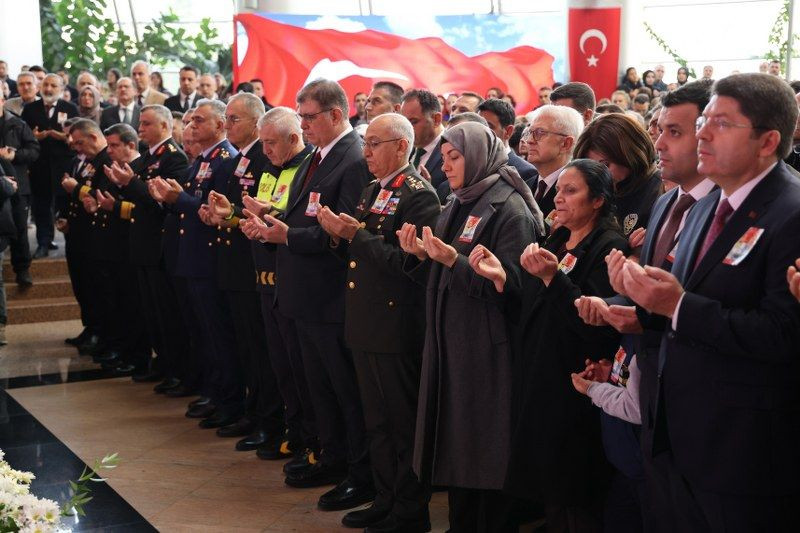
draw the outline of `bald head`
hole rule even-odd
[[[364,154],[369,170],[376,178],[381,179],[388,176],[393,172],[404,168],[408,163],[409,157],[413,148],[414,136],[413,126],[404,116],[398,113],[386,113],[376,117],[370,122],[364,137],[365,141]]]

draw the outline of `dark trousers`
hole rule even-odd
[[[421,362],[421,354],[379,354],[353,351],[353,359],[362,401],[370,459],[376,492],[374,506],[391,510],[392,514],[401,518],[414,518],[426,513],[430,494],[419,481],[412,468],[415,429]]]
[[[150,356],[151,349],[144,325],[140,290],[135,268],[127,261],[119,261],[97,260],[98,270],[98,277],[95,283],[101,301],[99,308],[103,310],[102,335],[109,350],[119,352],[126,362],[134,365],[140,370],[146,369]]]
[[[710,492],[691,485],[675,465],[672,453],[668,451],[660,454],[645,464],[659,531],[714,532],[753,532],[757,531],[792,532],[798,529],[795,509],[800,494],[780,495],[769,494],[769,488],[765,486],[763,494],[745,495],[734,495]]]
[[[207,358],[204,351],[209,343],[204,344],[206,332],[202,325],[200,317],[192,302],[189,291],[187,278],[178,276],[169,276],[168,279],[173,290],[177,307],[177,314],[181,320],[175,322],[173,333],[180,335],[183,331],[183,337],[172,337],[176,342],[182,344],[184,349],[181,353],[184,357],[179,363],[179,378],[189,388],[198,390],[202,396],[210,397],[211,393],[205,373]]]
[[[322,452],[321,457],[323,464],[338,467],[349,463],[349,475],[355,483],[365,483],[371,480],[366,444],[363,414],[352,358],[343,340],[343,323],[321,324],[295,320],[306,376],[313,405]]]
[[[603,512],[604,532],[609,533],[639,533],[645,531],[652,531],[652,527],[645,528],[645,524],[651,523],[654,527],[652,510],[649,505],[646,486],[644,479],[632,479],[626,476],[619,471],[615,471],[609,487]]]
[[[52,189],[45,188],[43,187],[32,194],[32,205],[31,205],[34,222],[36,226],[36,235],[37,245],[47,247],[54,239],[55,232],[54,225],[54,197]]]
[[[235,353],[236,345],[229,307],[223,296],[217,287],[216,281],[210,278],[186,278],[190,303],[196,311],[200,321],[198,330],[198,347],[204,355],[204,386],[209,392],[209,396],[218,410],[227,414],[242,413],[245,391],[239,358]]]
[[[284,405],[279,391],[276,377],[271,366],[259,295],[254,291],[225,291],[233,322],[236,338],[236,346],[244,376],[247,392],[244,408],[246,416],[272,435],[282,438],[284,430]]]
[[[31,254],[28,236],[28,222],[30,206],[30,195],[23,195],[17,194],[11,197],[11,206],[12,214],[16,228],[16,236],[10,240],[10,246],[11,262],[14,272],[18,273],[23,272],[29,269],[31,262]]]
[[[319,453],[313,408],[306,380],[302,357],[294,321],[284,316],[274,304],[274,293],[262,291],[259,293],[270,362],[285,407],[284,418],[290,449],[295,451],[307,448]]]
[[[98,335],[102,335],[103,311],[97,289],[95,285],[99,275],[97,264],[90,256],[90,249],[88,243],[89,236],[83,235],[78,235],[68,232],[65,236],[65,252],[70,280],[74,294],[79,305],[82,325],[92,333]]]
[[[514,501],[512,497],[498,490],[472,489],[449,487],[448,494],[450,533],[515,533],[518,529],[511,518]],[[548,527],[548,532],[552,531]]]

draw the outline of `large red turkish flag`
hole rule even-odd
[[[359,91],[368,92],[372,83],[381,80],[394,81],[405,88],[427,88],[438,94],[471,90],[483,95],[490,87],[498,87],[515,97],[519,113],[529,111],[538,105],[538,87],[553,84],[552,56],[543,50],[527,46],[516,47],[504,52],[495,52],[469,57],[438,38],[409,39],[373,30],[348,33],[330,29],[311,30],[277,22],[256,14],[241,14],[234,17],[246,30],[248,39],[247,52],[241,64],[233,66],[236,82],[257,78],[264,79],[267,99],[273,104],[294,107],[296,92],[310,79],[321,77],[336,79],[350,96]]]
[[[570,8],[568,18],[570,77],[572,81],[584,82],[592,86],[598,99],[609,97],[619,84],[620,21],[621,15],[621,7],[611,7],[609,8]]]

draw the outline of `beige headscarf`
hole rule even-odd
[[[471,203],[479,198],[500,179],[506,181],[520,194],[533,215],[536,228],[539,234],[544,234],[543,216],[530,190],[514,167],[507,164],[508,158],[503,142],[487,127],[477,122],[464,122],[453,127],[442,134],[442,141],[451,144],[465,159],[464,182],[462,187],[453,192],[460,203]]]
[[[100,109],[101,95],[97,88],[91,85],[87,85],[80,91],[78,99],[79,113],[82,118],[86,118],[94,121],[99,124],[100,118]],[[94,98],[94,106],[90,108],[86,108],[80,105],[81,95],[88,90],[91,92]]]

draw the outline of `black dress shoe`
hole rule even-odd
[[[277,440],[272,442],[268,442],[258,447],[256,452],[257,458],[265,460],[278,460],[292,457],[293,453],[287,440]]]
[[[319,497],[318,504],[318,508],[323,511],[337,511],[349,509],[365,504],[374,500],[375,496],[375,490],[371,482],[359,484],[356,484],[348,478],[338,484],[334,489],[332,489]]]
[[[285,479],[285,484],[295,488],[308,488],[340,484],[347,476],[347,471],[346,467],[333,467],[325,465],[321,463],[317,463],[310,467],[291,475],[287,475]],[[346,509],[346,506],[341,509]]]
[[[275,440],[275,437],[268,434],[268,432],[262,429],[256,429],[250,434],[237,442],[234,448],[238,451],[250,451],[259,449]],[[219,429],[217,433],[219,435]]]
[[[203,429],[207,429],[220,428],[234,423],[239,420],[240,416],[239,414],[233,414],[222,412],[215,412],[214,414],[200,421],[198,425]]]
[[[154,371],[150,370],[145,370],[132,376],[132,381],[139,383],[154,382],[158,382],[163,379],[163,375],[159,372]]]
[[[346,514],[342,519],[342,524],[347,527],[354,528],[365,528],[378,523],[385,519],[390,513],[391,509],[382,507],[376,507],[374,503],[370,507],[360,510],[352,511]]]
[[[307,448],[294,454],[294,457],[283,466],[283,471],[287,476],[291,476],[308,469],[312,467],[316,461],[314,452]]]
[[[210,403],[205,404],[197,405],[187,410],[185,416],[189,418],[201,418],[205,419],[211,416],[215,413],[216,409],[214,405]]]
[[[181,383],[177,386],[169,389],[164,392],[164,395],[171,398],[178,398],[183,397],[194,396],[198,393],[195,389]]]
[[[192,401],[188,404],[187,408],[190,409],[196,406],[206,405],[211,403],[211,402],[210,398],[202,396]]]
[[[56,250],[59,248],[57,244],[56,243],[51,241],[47,246],[48,250]]]
[[[122,362],[113,369],[115,374],[121,376],[128,376],[133,374],[139,369],[135,365]]]
[[[180,385],[181,383],[179,379],[175,378],[167,378],[162,381],[153,387],[154,392],[159,393],[163,393]]]
[[[81,345],[87,340],[90,335],[88,328],[84,328],[80,334],[75,337],[65,339],[65,343],[76,347]]]
[[[17,273],[16,276],[16,282],[19,287],[24,288],[29,287],[33,285],[33,280],[29,271],[30,270],[24,270]]]
[[[49,254],[49,250],[47,246],[38,246],[36,250],[32,256],[32,259],[40,259],[48,256]]]
[[[106,356],[98,357],[97,360],[101,365],[102,368],[107,370],[110,369],[114,369],[125,364],[124,360],[119,353],[115,352],[109,352]]]
[[[391,513],[383,520],[365,528],[365,533],[426,533],[431,530],[431,526],[428,511],[419,517],[411,519],[399,518]]]
[[[242,417],[232,424],[221,427],[216,431],[216,435],[223,438],[244,437],[250,435],[256,431],[256,424],[252,420],[245,416],[246,417]],[[265,431],[263,435],[267,435]]]
[[[80,355],[87,355],[92,356],[101,355],[104,348],[101,339],[96,335],[92,334],[87,337],[83,343],[78,346],[78,351]]]

